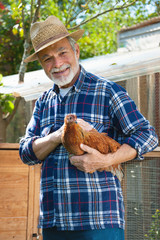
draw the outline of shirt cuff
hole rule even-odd
[[[143,160],[144,158],[142,155],[142,149],[140,145],[135,141],[131,138],[126,138],[124,142],[124,143],[129,145],[137,151],[137,156],[133,159],[136,160]]]
[[[20,154],[23,161],[25,163],[29,165],[41,164],[40,163],[42,162],[38,159],[37,158],[33,150],[33,143],[35,140],[41,138],[38,136],[34,136],[36,137],[33,137],[29,139],[25,142],[21,144],[23,145],[22,148],[22,152],[21,150],[21,146],[20,149]],[[21,141],[23,142],[23,140]]]

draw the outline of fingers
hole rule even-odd
[[[80,144],[81,149],[86,152],[92,154],[93,153],[95,149],[92,148],[86,145],[82,144]]]
[[[80,156],[74,156],[70,157],[70,161],[72,165],[73,165],[78,169],[82,171],[87,173],[96,171],[96,170],[93,165],[94,164],[91,164],[92,161],[91,160],[92,156],[91,158],[89,157],[93,155],[91,155],[87,153],[84,154]],[[84,147],[87,151],[87,149],[90,150],[91,153],[93,149],[85,145],[84,146]]]
[[[91,125],[87,122],[82,119],[78,118],[77,121],[79,125],[80,125],[83,130],[88,131],[92,130],[93,129],[92,125]]]
[[[95,149],[83,144],[80,145],[80,146],[83,151],[85,151],[85,154],[78,156],[74,156],[70,158],[70,161],[72,165],[73,165],[80,170],[87,173],[95,172],[98,169],[102,168],[104,166],[102,162],[100,157],[101,155],[101,153],[100,153],[96,150]]]
[[[83,157],[81,156],[72,156],[69,158],[72,165],[76,165],[80,163],[82,161]]]

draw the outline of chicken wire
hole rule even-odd
[[[125,219],[126,223],[125,236],[125,240],[142,240],[151,239],[156,240],[160,239],[156,237],[154,238],[148,238],[144,236],[149,233],[150,228],[151,230],[151,225],[154,224],[155,219],[152,217],[160,207],[160,158],[151,158],[146,158],[142,161],[133,161],[124,164],[123,166],[125,175],[122,183],[124,199],[125,207]]]

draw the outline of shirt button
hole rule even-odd
[[[65,102],[62,102],[63,107],[65,104]]]
[[[58,165],[58,162],[53,163],[56,165]]]

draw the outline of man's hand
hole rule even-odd
[[[77,117],[77,121],[81,128],[86,131],[89,131],[93,129],[92,125],[91,125],[87,122],[82,119],[78,118]]]
[[[85,172],[87,173],[91,172],[95,172],[96,170],[105,169],[109,168],[110,166],[122,163],[134,159],[137,155],[137,151],[133,148],[127,144],[124,144],[115,152],[114,153],[102,154],[98,151],[86,145],[82,144],[81,143],[81,147],[86,153],[80,156],[74,156],[70,158],[71,164],[72,164],[80,170]]]
[[[104,168],[104,160],[106,165],[106,155],[102,154],[98,151],[97,150],[90,147],[86,145],[82,144],[81,144],[80,148],[86,152],[86,153],[80,156],[72,156],[70,159],[71,164],[78,168],[78,169],[87,173],[95,172],[95,171],[99,169]]]

